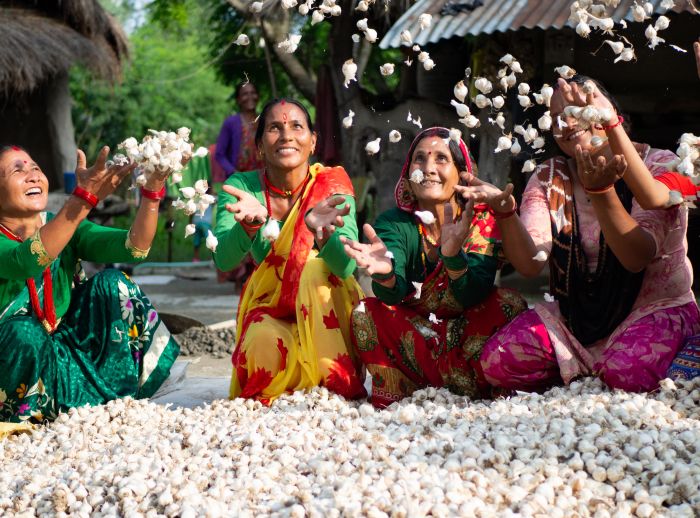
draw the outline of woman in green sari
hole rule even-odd
[[[130,230],[113,229],[91,223],[86,218],[92,208],[130,174],[134,165],[106,167],[108,148],[103,148],[95,164],[87,169],[85,154],[78,150],[77,187],[56,215],[45,212],[48,196],[48,181],[41,169],[23,149],[13,146],[0,148],[0,315],[0,421],[19,422],[43,422],[72,407],[101,404],[113,399],[128,396],[139,398],[151,396],[167,377],[179,350],[148,299],[126,275],[115,270],[106,270],[87,280],[80,273],[80,259],[101,263],[114,262],[136,262],[146,257],[156,230],[159,204],[164,195],[164,182],[167,174],[153,176],[142,190],[142,201]]]

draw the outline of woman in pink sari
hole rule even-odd
[[[609,387],[633,391],[655,390],[686,338],[700,331],[700,314],[691,291],[692,273],[686,254],[687,209],[681,205],[662,210],[644,210],[633,196],[636,182],[620,180],[629,167],[629,179],[664,173],[659,164],[668,162],[676,155],[629,141],[614,101],[599,85],[586,102],[613,110],[613,118],[605,127],[585,127],[576,119],[563,114],[565,106],[579,103],[583,96],[577,87],[590,79],[578,76],[568,82],[562,80],[551,99],[551,118],[565,122],[553,137],[564,154],[544,162],[531,177],[524,192],[519,216],[509,186],[504,192],[475,178],[470,187],[458,188],[466,197],[488,202],[495,211],[511,215],[497,219],[507,259],[525,276],[537,276],[548,263],[550,270],[550,290],[554,300],[535,305],[508,324],[486,342],[480,361],[486,379],[492,384],[509,389],[540,391],[585,375],[598,375]]]

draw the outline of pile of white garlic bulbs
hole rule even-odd
[[[22,435],[0,442],[0,515],[51,516],[258,516],[537,516],[660,516],[691,517],[700,514],[700,379],[676,384],[666,379],[656,394],[633,394],[606,389],[600,381],[591,378],[541,394],[524,394],[505,400],[475,401],[430,387],[380,412],[367,403],[346,401],[322,388],[283,396],[269,408],[251,400],[217,400],[194,409],[166,407],[142,400],[120,399],[100,407],[76,409],[30,435]]]

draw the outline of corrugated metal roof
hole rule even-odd
[[[418,0],[394,25],[380,42],[380,49],[397,48],[401,46],[400,33],[406,29],[410,32],[415,43],[422,46],[457,36],[462,37],[468,34],[475,35],[535,28],[546,29],[560,29],[568,24],[571,0],[483,0],[483,4],[471,11],[458,12],[457,14],[442,15],[441,11],[448,0]],[[622,0],[611,16],[617,23],[622,19],[632,22],[631,7],[635,0]],[[417,17],[424,13],[429,13],[433,17],[431,27],[421,31]],[[665,12],[660,5],[662,0],[649,0],[654,6],[656,15]],[[673,8],[677,12],[692,9],[687,6]]]

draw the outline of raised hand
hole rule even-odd
[[[602,156],[598,156],[594,162],[589,151],[583,151],[581,147],[577,145],[575,154],[578,176],[585,189],[590,190],[606,189],[605,188],[612,185],[623,176],[627,168],[627,163],[624,155],[615,155],[611,161]]]
[[[455,222],[452,205],[448,201],[444,205],[444,221],[441,228],[441,252],[443,256],[451,257],[457,255],[462,249],[470,231],[473,214],[473,200],[467,199],[461,215]]]
[[[233,187],[229,185],[224,185],[223,190],[229,194],[237,198],[237,203],[226,203],[225,208],[234,215],[234,219],[239,223],[243,222],[247,224],[262,224],[267,220],[268,216],[267,209],[251,194],[245,191]]]
[[[344,245],[344,251],[349,257],[355,260],[359,268],[366,269],[370,275],[378,274],[383,275],[391,273],[393,269],[393,265],[387,248],[370,224],[365,224],[363,228],[364,234],[370,242],[366,244],[354,241],[341,235],[341,241]]]
[[[581,107],[589,105],[595,106],[596,108],[608,110],[611,114],[617,114],[616,110],[608,98],[601,93],[595,84],[591,82],[593,85],[593,91],[589,93],[585,93],[580,85],[576,83],[569,83],[562,78],[558,78],[558,84],[559,88],[567,105],[581,106]]]
[[[80,187],[97,196],[100,200],[113,193],[117,187],[133,170],[137,165],[133,163],[125,165],[121,165],[114,164],[108,167],[106,164],[109,151],[109,147],[105,146],[101,150],[94,164],[89,168],[87,168],[86,156],[82,150],[77,150],[76,184]]]
[[[458,193],[466,200],[472,200],[474,204],[482,203],[486,203],[496,212],[505,213],[512,212],[516,207],[516,202],[512,194],[514,186],[510,183],[502,190],[497,187],[474,176],[466,172],[464,172],[459,175],[466,185],[456,185],[454,190]]]
[[[305,217],[305,222],[310,231],[316,235],[317,242],[327,240],[335,231],[336,227],[340,227],[344,226],[343,217],[349,214],[350,208],[348,204],[343,205],[345,201],[342,197],[336,196],[332,196],[322,201],[309,211]]]

